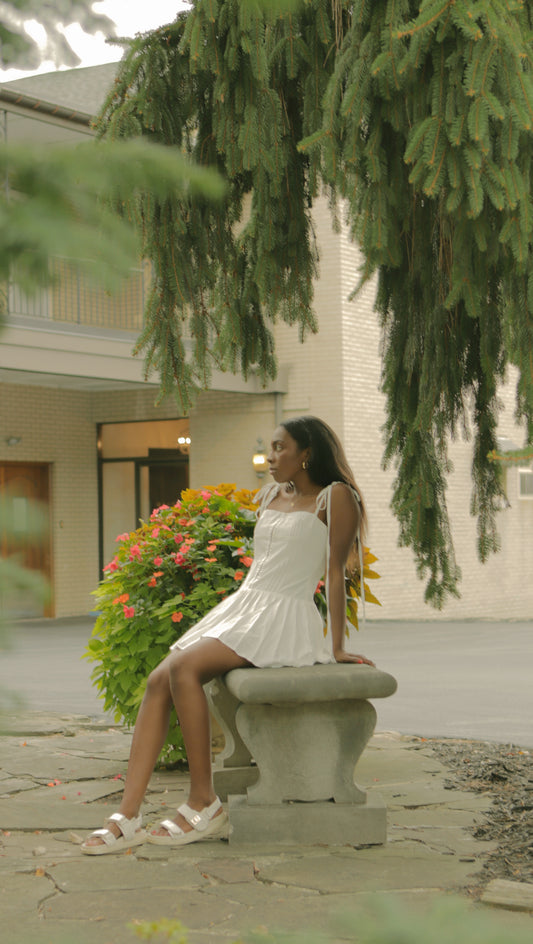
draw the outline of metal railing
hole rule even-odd
[[[50,260],[51,285],[30,295],[17,283],[16,270],[12,273],[7,295],[7,314],[13,317],[22,316],[49,322],[112,330],[139,332],[143,324],[143,315],[149,282],[149,266],[134,268],[116,292],[111,293],[99,285],[97,279],[90,279],[72,260],[53,256]]]

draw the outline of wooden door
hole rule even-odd
[[[0,493],[4,510],[3,519],[0,523],[0,553],[2,557],[17,556],[21,564],[27,568],[42,573],[51,587],[52,568],[49,530],[50,510],[49,465],[40,463],[0,462]],[[15,603],[15,616],[53,616],[53,604],[51,598],[45,603],[28,597]]]

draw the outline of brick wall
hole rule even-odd
[[[381,370],[379,321],[374,309],[375,284],[368,284],[351,303],[347,298],[356,283],[361,257],[344,232],[341,242],[342,277],[343,369],[345,397],[343,435],[348,457],[367,502],[370,522],[369,544],[379,558],[376,568],[383,578],[374,585],[383,608],[369,607],[368,616],[375,619],[529,619],[533,613],[533,501],[518,501],[518,476],[515,468],[508,471],[508,496],[512,506],[500,513],[498,523],[502,550],[482,566],[477,555],[476,520],[470,515],[472,444],[461,439],[450,443],[450,455],[455,470],[449,479],[447,499],[457,560],[462,572],[461,599],[450,601],[441,613],[424,603],[425,583],[417,577],[412,551],[397,546],[398,525],[390,509],[394,471],[382,469],[383,439],[381,429],[385,419],[385,397],[379,392]],[[502,408],[498,433],[521,445],[524,435],[513,419],[516,372],[510,369],[508,382],[500,389],[499,398]]]
[[[265,447],[269,445],[274,427],[275,406],[273,394],[245,394],[214,391],[209,391],[201,394],[190,414],[190,431],[192,443],[190,461],[191,486],[213,485],[223,482],[235,482],[239,487],[258,488],[270,478],[258,479],[252,468],[252,458],[258,437],[262,437]]]

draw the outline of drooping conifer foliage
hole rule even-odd
[[[100,133],[114,136],[147,135],[181,147],[198,162],[216,167],[228,183],[223,206],[183,198],[160,202],[141,197],[131,207],[144,226],[145,250],[154,265],[153,289],[139,346],[146,351],[148,367],[159,367],[164,393],[176,386],[186,406],[195,384],[208,384],[211,363],[248,372],[253,364],[266,379],[276,367],[271,325],[279,317],[300,326],[301,337],[316,327],[312,307],[312,283],[317,261],[310,211],[321,180],[346,205],[351,231],[365,254],[364,280],[378,272],[378,305],[383,327],[383,387],[387,400],[385,461],[397,466],[393,506],[400,523],[400,542],[413,546],[421,574],[428,578],[426,598],[438,606],[456,589],[459,577],[445,503],[449,436],[473,428],[473,512],[478,516],[481,559],[499,546],[494,520],[500,489],[498,470],[486,457],[496,449],[497,387],[509,363],[518,366],[517,414],[526,424],[528,442],[533,441],[533,299],[531,169],[533,150],[532,16],[529,3],[510,0],[305,0],[289,13],[249,0],[196,0],[189,15],[133,44],[100,119]]]

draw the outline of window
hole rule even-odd
[[[533,500],[533,469],[523,467],[518,469],[519,480],[518,485],[518,495],[519,499]]]

